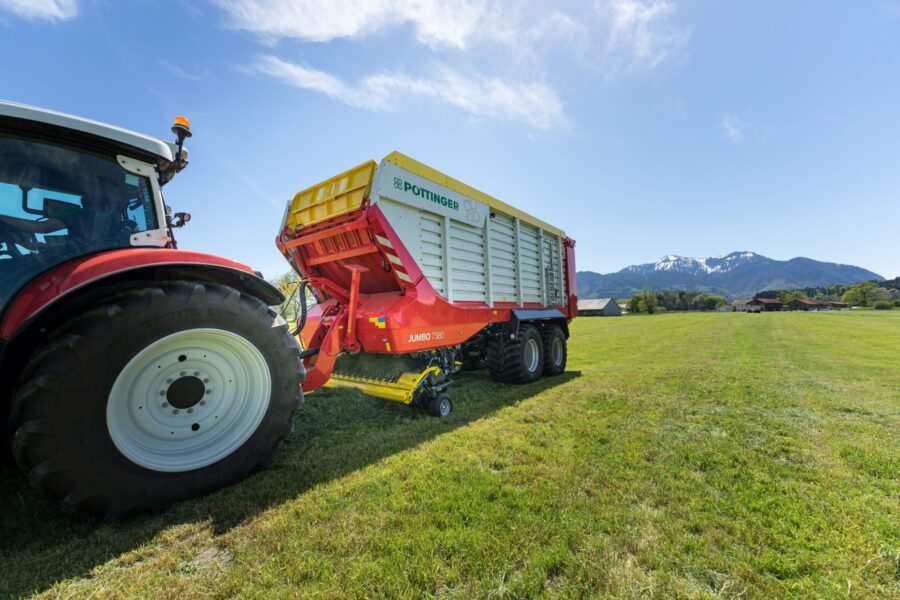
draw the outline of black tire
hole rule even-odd
[[[506,383],[525,384],[533,382],[541,377],[543,370],[543,344],[539,331],[531,324],[521,324],[516,339],[510,339],[504,334],[493,336],[488,340],[486,347],[486,366],[492,378],[498,381]],[[538,353],[535,361],[533,352]]]
[[[552,325],[546,327],[541,330],[541,335],[543,343],[543,353],[544,357],[543,372],[543,376],[558,376],[565,372],[567,360],[567,345],[565,335],[562,329],[556,325]]]
[[[462,363],[460,370],[465,371],[471,371],[484,369],[484,358],[483,354],[484,346],[484,338],[480,335],[473,340],[463,344],[460,348],[458,355],[457,360]]]
[[[430,400],[427,407],[427,411],[429,415],[437,417],[447,417],[452,410],[452,403],[448,394],[441,392],[434,398]]]
[[[463,355],[462,360],[462,371],[472,371],[484,369],[484,361],[479,354],[472,353]]]
[[[13,404],[10,418],[15,430],[13,445],[14,457],[33,485],[61,499],[64,510],[102,513],[109,522],[136,513],[161,511],[175,502],[208,493],[239,481],[273,460],[276,446],[292,429],[294,412],[304,401],[300,384],[305,375],[296,340],[290,334],[286,323],[258,299],[222,285],[179,281],[148,284],[111,295],[49,335],[46,344],[36,351],[25,368]],[[203,330],[222,331],[248,342],[247,348],[255,348],[264,361],[257,360],[260,369],[267,366],[270,395],[264,410],[256,399],[258,423],[255,429],[246,426],[247,438],[210,463],[190,470],[170,471],[147,468],[127,457],[114,443],[107,425],[107,407],[114,382],[139,352],[169,335]],[[152,393],[123,395],[126,412]],[[231,388],[222,381],[222,398],[243,384],[234,376],[235,385]],[[215,427],[215,421],[207,420],[203,434]],[[209,406],[216,406],[216,396],[210,396]],[[173,369],[174,359],[164,368]],[[202,420],[199,415],[185,420]],[[237,411],[239,423],[244,412]]]

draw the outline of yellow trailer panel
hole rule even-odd
[[[373,178],[377,165],[376,161],[368,161],[351,169],[299,192],[293,197],[286,218],[286,226],[291,230],[311,225],[351,212],[360,208]]]

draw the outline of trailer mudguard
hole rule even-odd
[[[567,317],[559,309],[514,309],[510,311],[510,317],[508,325],[510,335],[514,336],[518,334],[519,327],[521,322],[552,321],[557,321],[562,328],[567,339],[569,336]]]

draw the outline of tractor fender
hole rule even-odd
[[[229,285],[258,298],[268,305],[275,305],[285,301],[282,293],[247,266],[241,263],[213,255],[190,251],[159,248],[129,248],[92,255],[64,263],[42,274],[24,286],[16,295],[5,311],[0,322],[0,340],[11,340],[42,315],[84,292],[111,284],[136,280],[160,281],[178,279],[221,283]]]

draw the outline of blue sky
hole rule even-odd
[[[183,114],[192,119],[191,164],[167,189],[167,202],[195,218],[179,235],[180,246],[230,256],[274,276],[288,269],[273,245],[286,200],[299,190],[358,163],[400,150],[560,227],[577,240],[577,268],[607,272],[672,254],[707,257],[747,249],[778,259],[800,256],[863,266],[890,278],[900,273],[900,1],[691,2],[670,0],[520,1],[454,0],[219,0],[180,2],[89,0],[0,0],[0,97],[74,113],[166,138],[173,116]]]

